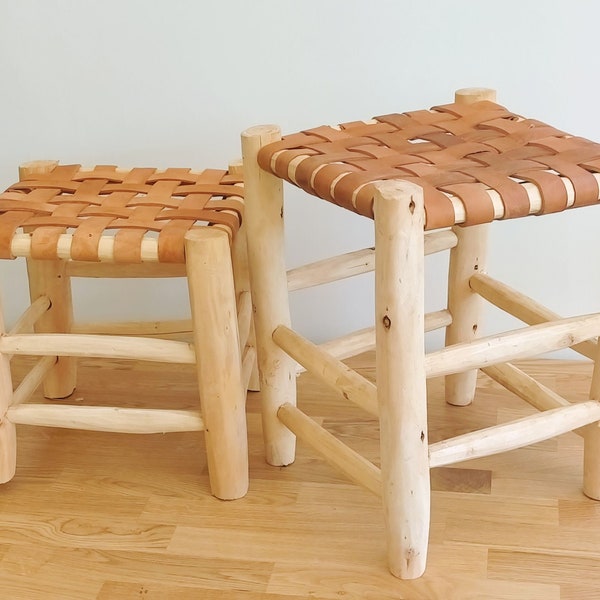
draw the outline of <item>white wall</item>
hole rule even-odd
[[[600,58],[597,39],[600,5],[592,0],[446,1],[267,0],[212,2],[185,0],[0,0],[0,188],[13,182],[19,162],[49,158],[70,162],[150,166],[222,166],[239,154],[239,132],[250,125],[275,121],[286,131],[430,106],[451,100],[454,89],[473,85],[497,88],[499,101],[514,111],[549,122],[572,133],[600,140],[600,119],[598,110]],[[490,270],[565,314],[592,311],[600,304],[600,272],[596,265],[600,243],[596,235],[599,211],[583,209],[558,216],[496,224],[494,229]],[[371,223],[319,201],[294,195],[288,213],[290,265],[323,256],[332,250],[353,249],[372,240]],[[83,318],[181,317],[186,314],[186,288],[171,282],[143,286],[115,283],[108,294],[104,285],[78,281],[77,313]],[[366,278],[300,294],[293,302],[298,327],[316,340],[369,324],[372,293]],[[27,294],[22,262],[1,261],[0,278],[8,323],[14,319]],[[443,260],[434,259],[428,282],[431,308],[440,308],[444,297]],[[490,313],[490,329],[507,322]],[[331,315],[322,309],[329,302],[337,306]]]

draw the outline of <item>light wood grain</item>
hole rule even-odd
[[[244,499],[225,503],[210,496],[203,437],[195,433],[137,436],[18,426],[20,446],[16,477],[0,488],[0,583],[3,598],[14,600],[120,600],[141,599],[208,600],[381,600],[591,600],[598,591],[600,504],[582,495],[582,438],[572,434],[508,453],[463,463],[459,468],[432,469],[431,531],[427,570],[421,579],[404,582],[387,573],[381,506],[376,497],[342,477],[303,442],[299,442],[296,463],[284,469],[271,467],[264,462],[258,392],[248,395],[250,490]],[[131,406],[160,407],[168,393],[173,409],[189,410],[198,404],[194,366],[84,359],[80,361],[79,389],[71,404],[82,397],[93,405],[111,406],[119,395]],[[431,442],[536,413],[530,406],[484,375],[479,376],[476,402],[462,409],[445,404],[442,379],[430,380],[427,390]],[[379,464],[378,422],[325,387],[308,373],[299,377],[299,402],[310,417]],[[516,365],[568,400],[576,402],[588,399],[592,368],[587,362],[527,361]],[[374,373],[373,353],[353,358],[348,364],[372,380]],[[17,384],[34,362],[18,355],[12,360]],[[40,390],[31,401],[44,403]]]

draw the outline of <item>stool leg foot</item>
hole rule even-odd
[[[6,414],[12,402],[13,392],[12,380],[10,368],[10,361],[8,356],[0,353],[0,483],[5,483],[12,479],[15,473],[16,465],[16,432],[15,425],[9,421]],[[4,320],[0,310],[0,332],[5,333]]]
[[[48,296],[51,302],[50,309],[35,323],[35,332],[40,333],[70,333],[73,322],[73,313],[70,278],[67,273],[65,261],[52,261],[27,259],[27,267],[31,302],[42,296]],[[44,382],[44,397],[55,399],[64,398],[72,394],[76,386],[77,366],[76,357],[59,357],[55,366],[49,373]]]
[[[470,288],[469,282],[471,275],[485,271],[489,225],[485,224],[466,228],[455,227],[454,230],[458,238],[458,245],[451,250],[448,286],[448,308],[452,316],[452,323],[446,328],[446,345],[471,341],[478,336],[483,304],[482,298]],[[447,376],[445,382],[446,401],[451,405],[464,406],[470,404],[474,399],[477,376],[477,369]]]
[[[583,491],[585,495],[595,500],[600,500],[600,421],[587,426],[584,431],[584,461],[583,484]],[[590,399],[600,401],[600,349],[596,354],[594,367],[590,391]]]
[[[295,437],[277,417],[277,410],[284,404],[296,405],[296,363],[273,341],[272,334],[279,325],[290,326],[290,318],[284,250],[283,197],[281,180],[260,169],[257,160],[258,151],[264,145],[281,138],[278,128],[271,126],[260,126],[249,129],[242,134],[246,212],[245,217],[248,240],[248,251],[260,380],[261,410],[266,461],[273,466],[285,466],[291,464],[295,457]]]
[[[384,513],[386,522],[389,564],[392,574],[403,579],[412,579],[421,576],[425,570],[430,518],[430,493],[424,336],[424,217],[423,194],[421,188],[404,182],[389,182],[379,185],[375,200],[376,262],[376,353],[377,387],[380,414],[381,462]]]
[[[246,392],[242,385],[241,361],[235,296],[229,239],[226,233],[217,229],[202,228],[186,234],[186,258],[191,309],[194,328],[194,339],[199,390],[205,429],[209,475],[212,493],[220,499],[229,500],[245,496],[248,488],[248,454],[245,406]]]

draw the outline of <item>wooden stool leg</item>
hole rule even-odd
[[[583,492],[587,496],[595,500],[600,500],[600,421],[587,426],[584,431],[584,459]],[[596,356],[590,392],[590,399],[600,401],[600,348]]]
[[[38,261],[29,259],[27,262],[30,296],[32,302],[41,296],[48,296],[51,302],[51,307],[38,321],[35,326],[35,332],[40,333],[70,333],[73,322],[73,312],[70,279],[66,272],[66,263],[62,261]],[[72,357],[59,357],[57,363],[47,376],[44,382],[44,395],[48,398],[64,398],[70,395],[74,391],[76,383],[77,367],[76,359]],[[19,179],[23,180],[45,174],[50,172],[58,165],[58,161],[33,161],[19,166]]]
[[[263,126],[249,129],[241,135],[244,160],[244,176],[246,211],[245,216],[248,240],[248,256],[250,271],[260,378],[263,430],[267,463],[276,466],[284,466],[293,462],[295,457],[295,436],[277,419],[277,410],[285,403],[296,405],[295,362],[275,344],[272,338],[273,331],[280,325],[290,326],[290,320],[284,250],[283,205],[282,181],[260,169],[257,162],[257,154],[261,146],[281,138],[280,133],[275,126]]]
[[[240,498],[248,492],[248,455],[245,404],[247,391],[242,387],[241,365],[235,296],[229,239],[226,232],[213,228],[201,228],[190,232],[186,236],[186,259],[200,399],[204,418],[208,465],[212,493],[217,497],[226,500]]]
[[[448,290],[448,309],[452,316],[452,323],[446,329],[446,345],[471,341],[477,337],[483,308],[483,299],[469,287],[469,281],[471,276],[485,269],[489,225],[485,224],[466,228],[455,227],[454,231],[458,239],[458,245],[450,251],[450,260]],[[466,406],[472,402],[475,394],[477,369],[447,376],[445,380],[445,391],[446,401],[451,405]]]
[[[448,309],[452,316],[452,324],[446,328],[446,345],[470,341],[477,338],[484,301],[469,286],[470,277],[485,270],[486,266],[487,244],[489,224],[475,226],[454,228],[458,241],[457,247],[451,249],[448,286]],[[453,405],[462,406],[470,404],[474,399],[477,376],[477,369],[446,376],[445,385],[446,402]],[[476,89],[457,90],[455,98],[457,103],[467,104],[483,100],[495,101],[495,94],[494,90]]]
[[[381,458],[384,512],[387,530],[389,565],[393,574],[404,579],[418,578],[425,571],[430,515],[430,499],[424,335],[424,210],[422,188],[405,182],[387,182],[379,184],[375,202],[376,264],[376,352],[377,390],[380,414]]]
[[[6,414],[12,400],[13,392],[9,357],[4,354],[0,354],[0,483],[5,483],[12,479],[15,473],[16,465],[16,429],[14,424],[7,419]],[[4,320],[0,306],[0,332],[5,334]]]
[[[27,259],[30,296],[32,302],[41,296],[46,296],[50,299],[51,305],[47,312],[37,321],[34,327],[36,333],[70,333],[73,323],[73,311],[70,278],[66,272],[66,261],[46,261]],[[77,365],[77,359],[73,357],[59,357],[55,365],[44,381],[44,395],[48,398],[58,399],[70,396],[76,387]]]

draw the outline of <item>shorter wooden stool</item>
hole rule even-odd
[[[0,196],[0,258],[26,257],[32,303],[8,333],[0,317],[0,482],[10,481],[16,470],[16,424],[22,424],[129,433],[205,431],[211,491],[217,498],[232,499],[245,495],[248,486],[247,441],[245,413],[246,390],[254,362],[254,349],[246,345],[252,323],[244,233],[240,228],[244,201],[240,166],[228,170],[142,169],[122,170],[110,165],[87,168],[47,161],[25,164],[20,170],[20,180]],[[135,336],[74,333],[70,280],[71,276],[100,277],[187,277],[192,319],[193,343]],[[76,357],[96,357],[196,364],[200,401],[198,411],[84,406],[59,403],[26,403],[42,381],[46,398],[66,398],[74,391],[76,380]],[[41,357],[16,390],[12,387],[10,362],[13,355],[32,355]]]
[[[547,214],[600,203],[600,144],[569,135],[533,119],[523,118],[496,104],[493,91],[475,89],[458,92],[455,103],[336,126],[320,126],[282,137],[277,126],[258,126],[242,134],[250,269],[255,311],[266,455],[272,465],[288,465],[294,460],[295,434],[351,478],[382,498],[387,534],[389,563],[392,573],[403,578],[418,578],[425,570],[430,518],[430,469],[521,447],[573,430],[584,436],[584,493],[600,500],[600,374],[597,337],[600,333],[600,314],[562,319],[543,306],[486,274],[486,240],[490,224],[505,219]],[[374,221],[376,246],[285,272],[282,180],[315,196]],[[334,281],[375,268],[375,327],[317,346],[291,328],[287,290]],[[468,405],[473,399],[478,368],[543,412],[524,419],[429,444],[425,380],[446,375],[446,400],[452,405]],[[296,362],[338,393],[380,419],[381,468],[364,459],[296,407],[295,390]],[[507,362],[570,346],[596,362],[589,401],[571,404]],[[448,306],[429,315],[424,313],[424,255],[450,249]],[[482,338],[479,320],[484,299],[531,325],[519,330]],[[348,368],[340,359],[376,348],[377,385]],[[446,348],[425,354],[424,331],[446,328]]]

